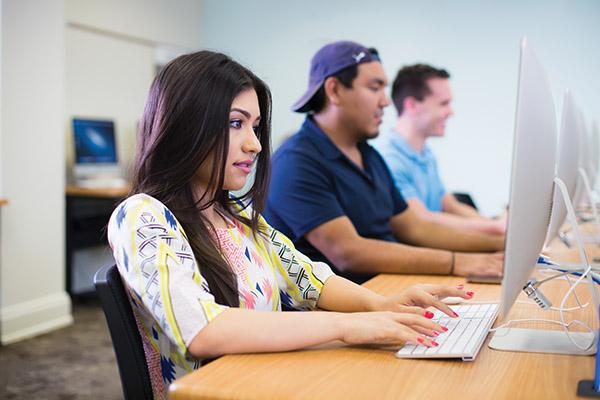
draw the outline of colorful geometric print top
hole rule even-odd
[[[114,211],[108,226],[108,238],[120,273],[129,292],[132,306],[142,338],[155,398],[166,398],[168,386],[172,381],[200,367],[202,360],[194,359],[186,349],[201,329],[228,307],[215,302],[207,282],[202,275],[202,265],[197,264],[185,233],[177,220],[167,207],[157,200],[145,194],[137,194],[123,201]],[[261,310],[280,311],[282,304],[295,309],[308,310],[315,308],[324,283],[333,273],[326,264],[313,262],[296,250],[288,238],[272,228],[260,217],[260,231],[266,233],[254,236],[248,226],[235,221],[232,228],[217,229],[217,238],[222,253],[237,276],[241,308]],[[239,214],[249,219],[251,211],[236,205]]]

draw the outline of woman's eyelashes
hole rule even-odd
[[[241,119],[233,119],[231,120],[230,121],[230,127],[234,129],[241,129],[243,124]]]
[[[243,128],[245,121],[241,119],[237,118],[230,120],[230,128],[232,128],[238,130]],[[256,135],[258,135],[260,130],[260,125],[254,125],[253,124],[252,129]]]

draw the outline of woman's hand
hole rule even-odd
[[[420,344],[429,347],[439,346],[434,338],[448,329],[423,316],[412,313],[406,313],[385,311],[381,312],[344,313],[336,314],[341,331],[340,338],[345,344],[403,344],[407,343]]]
[[[438,309],[451,317],[459,316],[446,304],[441,301],[443,298],[451,296],[469,299],[473,298],[474,292],[464,290],[464,285],[453,286],[434,284],[420,284],[411,287],[405,290],[400,294],[384,298],[378,306],[378,310],[385,311],[383,310],[417,314],[432,319],[433,313],[424,309],[429,307],[433,307]]]

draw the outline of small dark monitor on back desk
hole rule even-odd
[[[122,179],[122,174],[118,162],[115,132],[115,123],[111,120],[91,119],[73,118],[73,132],[75,152],[75,161],[73,169],[76,185],[87,187],[112,187],[123,186],[127,183]]]
[[[76,164],[116,164],[117,160],[115,140],[114,127],[113,121],[105,120],[94,120],[74,119],[73,124],[76,154]]]

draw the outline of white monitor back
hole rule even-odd
[[[509,207],[500,313],[503,318],[507,315],[514,302],[531,275],[543,246],[550,218],[556,157],[556,147],[557,133],[555,109],[549,83],[545,72],[525,38],[521,45],[521,51],[513,152]]]
[[[579,149],[578,168],[582,168],[589,176],[589,167],[588,169],[590,154],[590,142],[584,116],[580,108],[577,108],[577,119],[579,134]],[[575,193],[572,199],[573,206],[577,209],[583,203],[586,196],[585,193],[586,192],[584,183],[578,171],[578,177],[576,185]]]
[[[564,182],[568,190],[571,201],[574,197],[579,174],[578,170],[580,146],[580,128],[578,119],[577,108],[571,93],[567,91],[564,96],[563,107],[561,118],[561,124],[558,143],[558,158],[556,170],[556,176]],[[567,209],[560,192],[556,186],[554,189],[552,214],[546,238],[546,245],[549,245],[552,240],[557,237],[560,229],[565,223],[567,215]]]
[[[590,182],[594,188],[598,177],[598,171],[600,159],[600,132],[596,121],[594,121],[591,128],[591,134],[590,141],[591,139],[590,154],[591,154],[589,166],[591,171]]]

